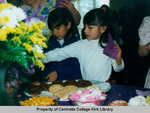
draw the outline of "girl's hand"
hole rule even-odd
[[[122,50],[121,49],[117,43],[114,45],[116,45],[115,48],[117,52],[118,50],[118,54],[117,59],[121,59]]]
[[[50,73],[49,73],[47,77],[44,79],[48,79],[48,82],[52,82],[56,80],[57,78],[57,73],[58,72],[54,71]]]
[[[118,44],[116,42],[115,46],[116,44],[115,48],[117,52],[118,50],[118,54],[116,59],[117,65],[121,65],[121,57],[122,51]]]

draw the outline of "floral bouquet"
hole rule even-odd
[[[0,55],[0,94],[2,98],[1,100],[0,98],[0,105],[8,105],[8,104],[12,105],[13,102],[14,101],[10,102],[11,98],[9,98],[7,93],[6,92],[7,89],[8,94],[9,92],[10,97],[13,90],[10,86],[10,84],[6,83],[6,84],[4,82],[6,70],[5,66],[11,64],[17,64],[22,67],[23,67],[28,70],[30,70],[31,64],[39,68],[44,69],[44,65],[41,60],[41,58],[45,58],[42,49],[47,47],[45,43],[46,39],[42,34],[42,27],[44,27],[44,23],[37,19],[36,18],[30,19],[32,21],[26,21],[28,17],[27,16],[25,12],[20,8],[8,3],[4,3],[5,1],[2,3],[0,3]],[[17,81],[13,80],[10,81],[12,86],[15,86],[16,82]],[[11,66],[10,66],[14,71],[15,69],[18,74],[17,70]],[[11,74],[8,70],[8,74],[11,75]],[[4,88],[4,83],[6,85],[5,86]],[[13,88],[16,89],[17,87]]]
[[[46,48],[47,47],[45,41],[47,40],[46,39],[42,34],[42,30],[41,30],[44,25],[44,23],[43,22],[39,22],[35,23],[31,22],[27,24],[24,23],[24,22],[27,17],[25,12],[20,8],[12,5],[12,4],[7,3],[5,4],[0,4],[0,54],[1,52],[0,59],[0,64],[4,64],[13,62],[17,63],[22,66],[29,70],[29,64],[34,63],[32,64],[42,69],[43,71],[44,67],[44,66],[41,60],[41,58],[45,58],[44,54],[43,53],[42,48]]]

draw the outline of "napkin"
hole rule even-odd
[[[150,91],[146,91],[136,90],[137,95],[144,96],[150,96]]]
[[[117,49],[113,48],[116,46],[114,41],[111,35],[112,34],[108,34],[108,43],[105,48],[104,47],[103,53],[111,57],[116,59],[118,55],[118,51],[115,50]]]

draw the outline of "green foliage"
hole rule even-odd
[[[1,64],[7,62],[11,63],[12,62],[17,63],[22,66],[26,68],[28,71],[29,69],[28,65],[29,55],[27,54],[27,50],[26,52],[25,48],[18,46],[11,48],[10,49],[10,45],[6,45],[8,46],[4,45],[3,41],[2,44],[0,41],[0,49],[1,47],[0,51],[1,55],[0,56],[0,62]]]

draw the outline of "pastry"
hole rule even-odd
[[[65,90],[61,90],[53,94],[54,95],[58,96],[61,100],[68,100],[69,95],[74,92],[67,90],[63,89]]]
[[[58,84],[63,85],[64,84],[63,81],[62,81],[58,80],[60,81],[53,81],[52,84]]]
[[[90,81],[86,80],[79,80],[77,83],[78,88],[79,87],[82,87],[83,88],[88,86],[92,86],[92,83]]]
[[[74,92],[78,90],[78,87],[74,85],[68,85],[64,87],[64,90],[70,91]]]
[[[53,84],[49,84],[43,83],[41,85],[43,88],[44,89],[47,91],[49,91],[49,87]]]
[[[54,84],[49,87],[49,91],[52,93],[54,93],[63,89],[64,87],[62,85],[58,84]]]
[[[76,80],[67,80],[66,82],[65,80],[64,86],[69,85],[76,85]]]
[[[38,86],[32,85],[28,87],[28,91],[31,92],[29,91],[34,91],[38,89],[40,87]]]
[[[110,106],[128,106],[128,103],[126,101],[122,100],[116,100],[107,105]]]
[[[102,93],[103,91],[100,86],[93,85],[91,86],[87,86],[86,89],[89,89],[98,88]]]

